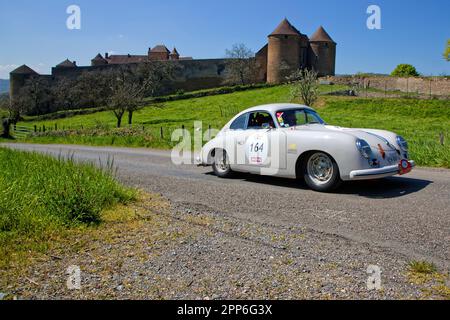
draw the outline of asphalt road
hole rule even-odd
[[[324,194],[311,191],[301,183],[293,180],[245,175],[226,180],[215,177],[210,168],[201,168],[189,165],[177,166],[171,163],[170,152],[141,149],[55,145],[10,144],[11,148],[48,153],[54,155],[65,155],[72,154],[77,159],[105,163],[108,158],[114,158],[114,163],[118,168],[118,178],[126,184],[138,187],[148,191],[161,194],[171,202],[177,210],[207,212],[246,223],[269,226],[285,230],[293,230],[297,227],[331,239],[336,239],[335,244],[342,242],[349,246],[348,251],[364,250],[385,253],[396,261],[424,260],[435,263],[443,272],[448,272],[450,265],[450,170],[440,169],[417,168],[409,175],[402,177],[394,177],[381,180],[345,183],[341,189],[332,194]],[[375,261],[382,266],[384,261]],[[343,248],[333,248],[335,252]]]

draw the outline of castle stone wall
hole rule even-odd
[[[406,78],[383,76],[356,77],[346,76],[335,76],[333,77],[327,77],[328,80],[336,84],[341,84],[350,85],[355,82],[358,82],[370,88],[374,88],[382,90],[393,91],[401,91],[407,93],[415,93],[429,95],[450,96],[450,79],[439,77],[429,77],[425,78],[419,77],[412,77]]]

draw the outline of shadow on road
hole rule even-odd
[[[339,189],[337,189],[333,194],[352,194],[375,199],[380,199],[395,198],[404,196],[421,191],[434,182],[433,181],[404,177],[390,177],[382,179],[361,181],[344,182]],[[249,182],[296,189],[309,190],[308,186],[302,181],[266,176],[262,176],[243,173],[238,173],[231,180],[241,180]],[[212,172],[207,174],[213,175]]]
[[[363,181],[345,182],[342,186],[336,193],[347,194],[357,194],[364,197],[385,199],[388,198],[395,198],[404,196],[421,191],[434,182],[433,181],[404,177],[390,177],[385,179]]]

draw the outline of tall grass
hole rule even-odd
[[[98,224],[101,220],[101,211],[106,208],[118,203],[125,203],[133,199],[134,195],[133,191],[122,186],[114,179],[112,161],[100,169],[91,164],[80,164],[71,159],[55,158],[35,153],[30,153],[0,148],[0,264],[6,262],[11,254],[18,250],[37,244],[44,243],[60,231],[70,227],[91,224]]]

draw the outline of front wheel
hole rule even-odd
[[[332,157],[325,153],[321,152],[315,152],[310,155],[306,160],[303,167],[304,179],[307,185],[312,189],[316,191],[323,192],[329,192],[335,190],[342,182],[340,178],[339,168],[337,164]]]
[[[228,155],[227,155],[226,151],[222,150],[216,150],[214,158],[214,162],[212,166],[214,171],[215,175],[221,178],[227,178],[231,177],[233,172],[232,172]]]

